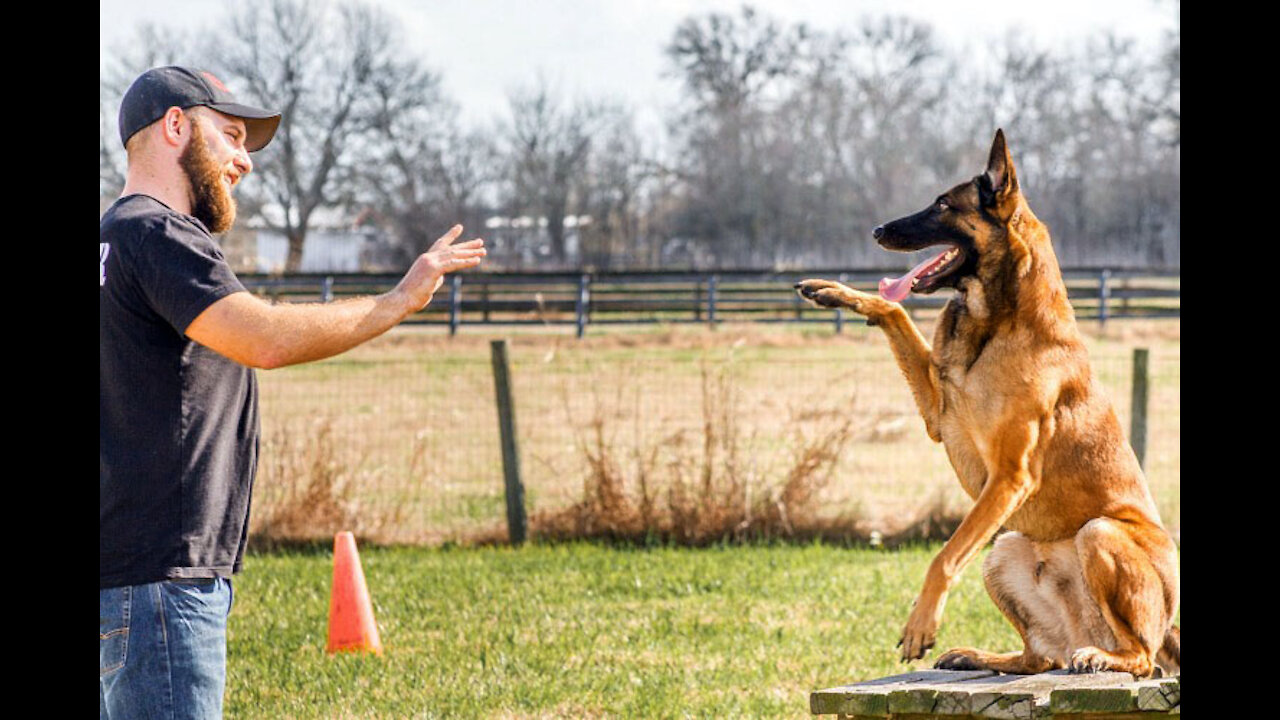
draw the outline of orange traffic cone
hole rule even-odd
[[[382,655],[382,647],[374,617],[370,598],[361,566],[353,534],[347,530],[335,535],[334,569],[331,598],[327,651],[331,654],[340,651],[370,651]]]

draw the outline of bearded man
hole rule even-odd
[[[100,717],[220,717],[225,683],[226,627],[232,601],[231,576],[241,569],[260,436],[255,368],[272,368],[330,357],[377,336],[428,304],[447,273],[478,265],[485,254],[482,239],[453,244],[463,229],[457,225],[416,260],[395,288],[382,295],[325,304],[268,304],[244,290],[212,237],[231,228],[237,208],[231,191],[254,167],[249,154],[269,144],[281,119],[280,113],[239,104],[221,81],[209,72],[168,66],[147,71],[125,92],[119,116],[120,135],[129,156],[124,193],[100,219]]]

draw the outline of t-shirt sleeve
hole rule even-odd
[[[225,260],[224,255],[209,235],[175,219],[166,219],[148,238],[140,249],[138,267],[140,285],[149,305],[180,334],[184,334],[191,322],[202,312],[219,299],[245,289]]]

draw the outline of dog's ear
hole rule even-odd
[[[980,197],[983,207],[1006,208],[1012,213],[1012,200],[1016,199],[1019,189],[1016,173],[1002,130],[998,128],[990,151],[987,169],[979,178]]]

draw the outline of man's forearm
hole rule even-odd
[[[332,357],[382,334],[399,323],[412,312],[406,299],[395,290],[381,295],[346,299],[326,304],[278,304],[270,306],[267,325],[260,336],[268,340],[271,350],[264,359],[264,368],[282,367]]]
[[[239,363],[253,367],[274,368],[332,357],[385,332],[409,315],[425,307],[442,284],[444,274],[478,266],[486,253],[481,238],[451,245],[462,231],[462,225],[455,225],[414,262],[396,287],[386,294],[322,304],[269,304],[246,292],[237,292],[217,300],[192,321],[185,331],[188,337]]]
[[[417,309],[413,301],[398,288],[382,295],[355,298],[322,304],[268,303],[248,293],[235,293],[215,302],[191,323],[186,334],[194,340],[241,364],[258,368],[271,369],[326,358],[339,354],[387,331]]]

